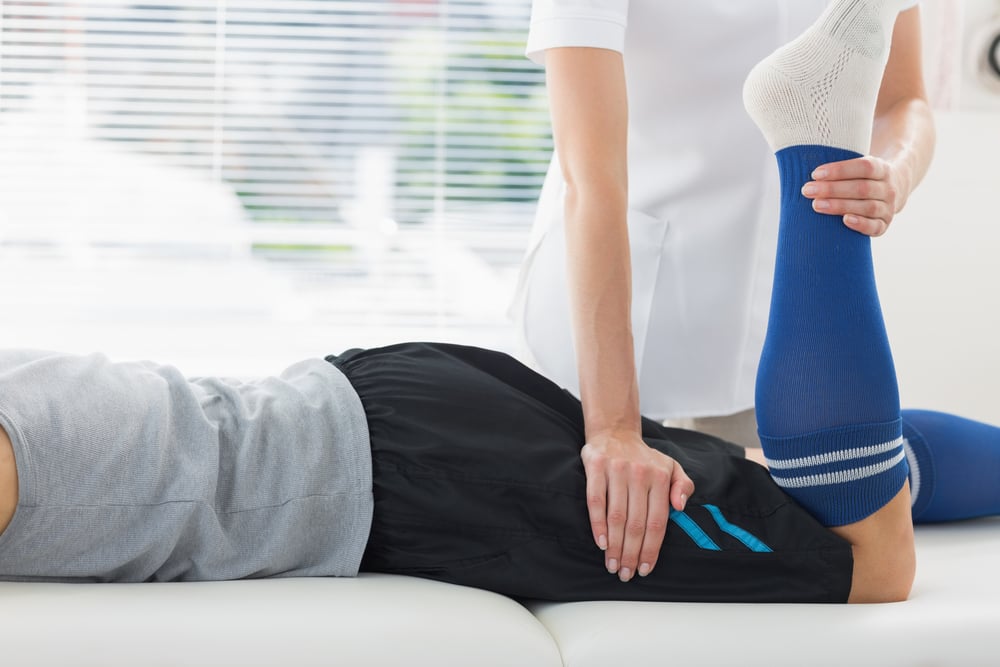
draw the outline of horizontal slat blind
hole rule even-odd
[[[6,248],[72,247],[179,256],[245,256],[289,272],[368,292],[370,307],[424,312],[427,327],[449,327],[482,320],[483,308],[464,315],[441,285],[439,254],[477,263],[508,282],[520,258],[551,148],[542,72],[522,56],[531,0],[161,0],[148,4],[109,0],[46,2],[0,0],[0,243]],[[398,301],[399,286],[438,285]]]

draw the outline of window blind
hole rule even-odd
[[[17,296],[0,287],[0,301],[25,303],[25,290],[38,290],[31,302],[71,310],[94,305],[109,286],[81,299],[58,296],[83,268],[99,273],[118,262],[134,276],[157,265],[167,274],[204,272],[205,280],[244,272],[244,297],[204,303],[204,317],[218,325],[221,318],[287,319],[289,309],[313,326],[350,327],[361,321],[376,322],[366,334],[387,337],[417,333],[505,347],[504,313],[551,148],[542,72],[522,56],[531,0],[161,0],[146,5],[115,0],[25,2],[2,0],[0,10],[0,250],[30,280]],[[182,296],[168,286],[143,291],[169,312],[189,315],[197,296],[198,277]],[[241,305],[246,293],[260,294],[283,283],[291,294],[272,307]],[[117,311],[123,321],[155,310],[153,302],[137,312],[132,292]]]

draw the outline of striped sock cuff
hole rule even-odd
[[[910,487],[913,522],[920,522],[934,495],[933,491],[936,485],[936,475],[932,456],[923,433],[904,417],[903,426],[904,449],[906,453],[909,470]]]
[[[761,440],[772,478],[780,487],[826,526],[838,526],[853,523],[870,515],[885,505],[899,492],[907,478],[908,467],[902,443],[901,420],[890,422],[860,425],[819,431],[799,436],[775,438],[761,434]]]

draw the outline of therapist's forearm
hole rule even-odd
[[[922,33],[920,8],[916,7],[900,14],[894,29],[890,53],[876,105],[872,135],[871,154],[889,163],[895,189],[894,213],[899,212],[926,173],[933,155],[935,140],[934,120],[924,87],[921,43]]]
[[[887,161],[898,175],[896,184],[898,188],[896,206],[896,212],[902,210],[911,193],[915,190],[927,172],[934,153],[935,137],[933,114],[926,100],[921,98],[912,98],[897,102],[877,115],[873,128],[871,154]]]
[[[568,279],[578,368],[587,439],[606,434],[639,434],[641,430],[638,387],[631,322],[631,274],[626,220],[627,198],[624,188],[609,186],[576,187],[569,184],[565,201]]]
[[[631,326],[631,281],[627,221],[628,180],[627,159],[628,104],[622,55],[605,49],[565,48],[546,51],[546,73],[555,142],[566,187],[564,206],[568,283],[577,366],[588,442],[603,441],[641,443],[638,393]]]

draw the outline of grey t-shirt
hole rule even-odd
[[[276,377],[247,382],[220,378],[185,378],[177,369],[147,362],[113,363],[101,355],[79,356],[33,351],[0,352],[0,422],[12,442],[18,469],[19,499],[14,518],[0,538],[0,579],[58,581],[214,580],[271,576],[355,576],[369,533],[373,508],[370,447],[365,416],[359,397],[341,371],[319,358],[295,364]]]

